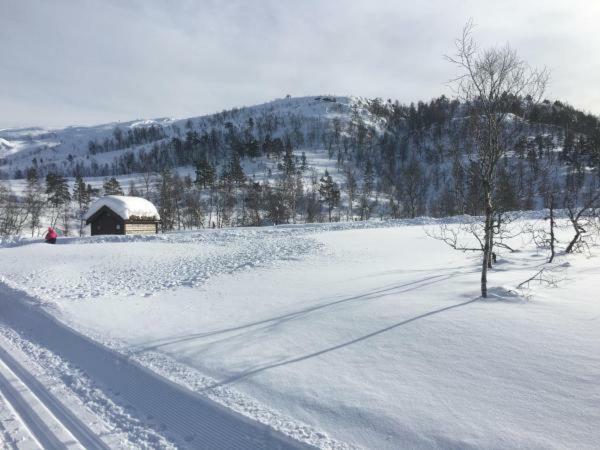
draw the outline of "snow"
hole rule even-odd
[[[298,440],[322,448],[595,448],[600,437],[600,327],[600,303],[594,294],[600,284],[599,258],[587,255],[560,256],[556,266],[557,288],[532,284],[525,293],[514,287],[539,270],[547,255],[533,246],[527,234],[512,239],[518,253],[503,253],[490,276],[491,299],[479,299],[479,259],[474,255],[454,251],[425,233],[436,229],[435,220],[421,220],[210,230],[149,236],[125,236],[64,239],[54,246],[24,240],[0,249],[0,281],[18,290],[44,310],[81,333],[182,386]],[[539,225],[534,216],[515,225]],[[558,238],[566,241],[565,229]]]
[[[1,138],[0,139],[0,149],[9,149],[13,147],[13,146],[8,140]]]
[[[109,195],[95,200],[90,206],[88,211],[85,216],[85,220],[90,218],[104,206],[108,207],[117,214],[124,220],[128,220],[132,217],[160,220],[160,217],[156,208],[150,201],[140,197]]]

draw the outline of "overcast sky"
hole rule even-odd
[[[142,118],[195,116],[237,106],[260,103],[289,94],[293,96],[324,94],[346,94],[397,99],[404,103],[451,93],[445,82],[454,72],[442,56],[453,51],[453,41],[470,16],[477,23],[476,37],[482,45],[500,45],[508,41],[532,66],[549,66],[552,76],[547,97],[559,98],[595,114],[600,114],[600,3],[595,0],[496,1],[412,0],[222,0],[173,1],[141,0],[0,0],[0,128],[31,125],[58,127],[73,124],[89,124]]]

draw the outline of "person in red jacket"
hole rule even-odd
[[[45,241],[46,243],[55,244],[58,236],[56,232],[52,227],[48,227],[48,231],[46,233],[45,237]]]

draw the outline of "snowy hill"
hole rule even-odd
[[[42,183],[46,176],[84,177],[92,196],[121,193],[143,196],[157,204],[165,221],[164,229],[307,222],[377,217],[397,218],[427,215],[441,217],[462,214],[478,215],[482,213],[480,185],[470,176],[474,143],[469,128],[468,105],[443,97],[406,106],[397,102],[351,97],[316,96],[279,99],[271,102],[188,119],[139,120],[88,127],[70,127],[59,130],[26,129],[1,131],[0,178],[10,178],[9,187],[20,196],[26,189],[26,174],[33,172]],[[506,106],[510,124],[519,130],[511,138],[496,174],[500,210],[531,210],[546,207],[550,186],[556,191],[560,208],[595,190],[600,162],[600,120],[560,102],[545,102],[534,107],[525,121],[521,117],[522,101],[516,99]],[[110,177],[116,177],[122,191],[103,191],[103,184]],[[62,212],[64,228],[73,217],[70,210]]]
[[[317,96],[313,97],[279,99],[257,106],[238,108],[211,115],[181,119],[164,118],[148,120],[134,120],[129,122],[111,123],[87,127],[69,127],[62,129],[27,128],[0,130],[0,149],[5,149],[4,153],[0,153],[0,158],[4,158],[4,166],[0,166],[0,170],[17,177],[36,159],[36,165],[42,174],[48,171],[59,171],[70,177],[74,167],[80,164],[86,167],[90,164],[90,155],[100,165],[110,163],[120,154],[126,150],[135,151],[148,148],[149,144],[168,140],[174,137],[184,138],[189,129],[206,130],[216,126],[221,131],[227,122],[241,127],[251,118],[257,121],[257,129],[264,123],[274,138],[294,126],[290,123],[309,120],[325,121],[325,127],[332,119],[338,119],[344,123],[349,120],[352,110],[356,109],[366,123],[375,124],[381,121],[367,112],[361,99],[352,97],[339,97]],[[106,140],[114,141],[117,130],[126,138],[129,133],[152,128],[161,131],[154,136],[125,143],[113,142],[109,145],[104,145]],[[99,147],[96,152],[90,150],[90,142],[95,142]],[[9,153],[6,149],[16,149]],[[96,155],[96,153],[108,153],[104,155]]]

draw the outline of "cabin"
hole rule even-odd
[[[120,235],[143,234],[157,234],[160,221],[160,217],[156,208],[150,201],[140,197],[112,195],[108,195],[98,199],[91,204],[88,211],[85,216],[86,225],[90,224],[91,235]]]

